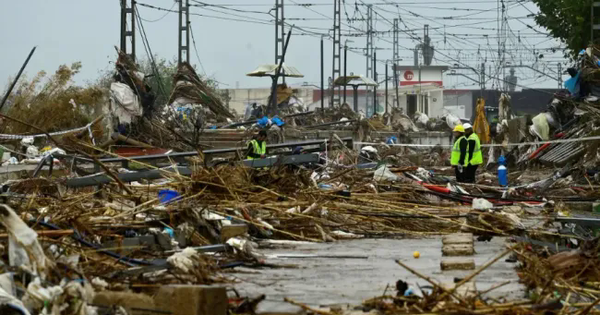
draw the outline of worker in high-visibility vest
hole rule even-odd
[[[254,159],[265,158],[266,154],[267,131],[261,130],[248,144],[247,151],[246,155],[247,159]]]
[[[465,131],[462,125],[458,125],[454,128],[453,133],[455,141],[452,149],[451,156],[451,164],[455,169],[456,182],[464,182],[464,178],[465,172],[464,166],[466,165],[467,156],[468,142],[464,134]]]
[[[481,145],[480,140],[477,134],[473,132],[473,126],[467,123],[463,125],[468,143],[468,154],[465,172],[465,182],[470,183],[475,183],[476,177],[476,172],[479,166],[479,165],[483,164],[483,155],[481,149]]]

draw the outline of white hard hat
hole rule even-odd
[[[464,125],[463,123],[463,127],[464,129],[468,129],[473,128],[471,124],[467,123],[465,123]]]

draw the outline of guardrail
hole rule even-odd
[[[142,156],[106,158],[98,159],[101,163],[121,163],[126,169],[131,161],[152,161],[166,159],[180,160],[186,157],[198,156],[198,151],[189,151],[187,152],[176,152],[163,154],[147,155]],[[317,139],[315,140],[311,140],[295,142],[289,142],[277,144],[268,144],[266,147],[267,152],[278,149],[318,146],[314,148],[305,148],[307,152],[319,152],[332,149],[325,146],[332,144],[330,139]],[[241,153],[246,151],[246,147],[235,147],[237,148],[216,149],[204,150],[201,154],[208,156],[220,154],[237,153]],[[60,158],[72,159],[76,162],[80,162],[95,163],[94,160],[85,157],[66,155],[55,155],[55,157]],[[340,139],[345,147],[352,149],[353,145],[353,139],[349,137],[347,138]],[[99,169],[98,165],[96,165],[96,171],[100,170]]]

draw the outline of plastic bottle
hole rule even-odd
[[[506,160],[504,156],[500,156],[500,157],[498,161],[499,166],[498,169],[498,179],[499,185],[504,187],[508,186],[508,173],[507,169],[505,165],[506,164]]]

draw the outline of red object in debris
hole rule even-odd
[[[537,155],[543,151],[549,146],[550,146],[550,143],[547,143],[543,145],[531,154],[529,158],[530,160],[534,159]]]
[[[125,157],[142,156],[151,155],[164,154],[170,150],[159,148],[150,148],[130,147],[116,147],[113,152],[119,156]]]
[[[546,143],[543,145],[530,155],[529,159],[531,160],[533,159],[551,145],[549,144],[551,143]],[[565,134],[561,132],[555,135],[555,139],[559,139],[563,137]]]
[[[534,250],[533,249],[531,245],[527,245],[525,248],[526,250],[530,251]]]
[[[424,187],[430,190],[435,191],[441,193],[450,194],[451,192],[452,191],[448,188],[444,186],[431,185],[427,184],[423,184]]]

